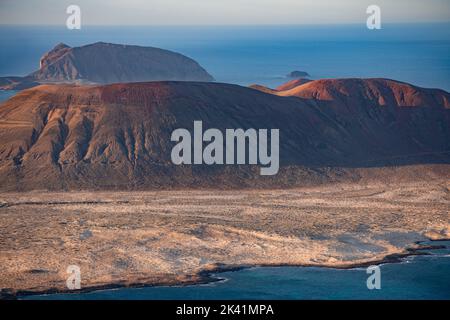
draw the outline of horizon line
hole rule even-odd
[[[358,26],[356,25],[366,26],[365,21],[364,23],[358,22],[344,22],[338,23],[317,23],[299,24],[285,23],[263,24],[82,24],[82,26],[89,27],[272,27],[299,26],[297,27],[306,26]],[[414,25],[425,24],[429,25],[436,24],[450,24],[450,20],[441,21],[429,21],[407,22],[384,22],[383,25]],[[59,26],[66,27],[65,23],[53,24],[15,24],[8,23],[6,24],[0,23],[0,27],[10,26],[19,27],[57,27]]]

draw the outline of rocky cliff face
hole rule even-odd
[[[25,77],[14,77],[0,78],[0,89],[8,90],[28,88],[43,83],[93,83],[104,84],[120,82],[161,81],[165,80],[188,81],[214,81],[213,77],[195,61],[181,54],[159,48],[114,44],[99,42],[92,44],[73,48],[61,43],[44,55],[40,61],[40,69]]]
[[[43,55],[40,60],[40,69],[42,69],[47,67],[56,61],[69,51],[70,51],[71,48],[67,45],[63,43],[60,43],[57,45],[51,50]]]
[[[41,68],[33,74],[36,79],[43,81],[70,81],[79,80],[98,83],[133,82],[167,80],[192,81],[212,81],[213,79],[198,63],[187,57],[177,53],[157,48],[114,44],[100,42],[80,47],[70,48],[62,44],[58,45],[41,59]]]
[[[9,190],[98,188],[103,189],[141,189],[175,187],[253,187],[302,185],[313,179],[320,181],[353,174],[350,168],[394,166],[408,164],[450,163],[450,94],[444,91],[424,89],[389,80],[379,79],[315,80],[288,90],[270,94],[239,86],[215,83],[165,82],[117,84],[100,86],[44,85],[23,91],[4,103],[0,109],[0,188]],[[205,128],[280,129],[280,172],[277,176],[260,177],[258,168],[251,166],[221,166],[193,165],[176,166],[171,163],[170,154],[174,143],[170,141],[171,132],[178,127],[192,130],[194,120],[202,120]]]

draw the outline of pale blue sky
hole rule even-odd
[[[68,0],[0,0],[0,24],[57,25],[64,25],[67,17],[66,11],[67,5],[74,4],[81,6],[82,18],[82,24],[87,25],[235,25],[287,24],[324,24],[365,23],[367,17],[366,10],[368,5],[375,4],[381,7],[382,19],[383,23],[405,23],[450,21],[450,0]]]

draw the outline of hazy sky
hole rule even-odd
[[[64,25],[67,17],[66,9],[69,4],[80,5],[82,17],[82,25],[156,25],[187,24],[191,25],[214,24],[238,25],[267,24],[325,24],[348,23],[365,23],[367,17],[366,10],[368,5],[375,4],[381,7],[382,21],[386,23],[393,22],[427,22],[450,21],[450,0],[124,0],[0,0],[0,24],[39,24]]]

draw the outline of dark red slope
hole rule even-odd
[[[308,183],[308,179],[327,180],[330,176],[351,175],[350,171],[343,172],[339,167],[387,166],[409,164],[450,163],[450,123],[449,94],[443,91],[423,89],[389,80],[349,80],[314,81],[295,88],[284,97],[234,85],[213,83],[165,82],[119,84],[99,86],[45,85],[23,91],[0,106],[0,189],[19,189],[116,188],[215,187],[233,186],[246,187],[295,185]],[[170,140],[171,132],[178,127],[192,130],[194,120],[202,120],[205,128],[280,128],[280,160],[283,167],[278,176],[260,177],[258,168],[245,166],[174,166],[169,159],[173,144]]]

